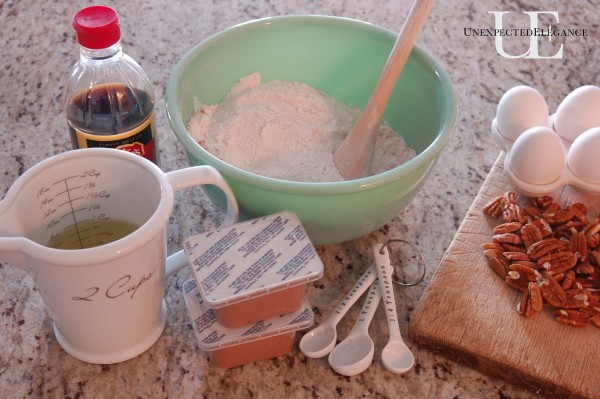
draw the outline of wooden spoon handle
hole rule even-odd
[[[410,12],[399,34],[369,101],[357,123],[334,155],[334,161],[341,175],[347,180],[363,177],[368,173],[371,165],[376,138],[389,98],[407,61],[418,36],[430,11],[433,7],[435,0],[415,0]]]
[[[387,102],[408,59],[413,47],[429,13],[435,3],[435,0],[416,0],[405,23],[402,28],[392,50],[373,93],[365,110],[374,112],[366,112],[362,115],[372,114],[378,116],[380,122],[386,107]]]

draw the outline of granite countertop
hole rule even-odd
[[[552,112],[568,92],[584,84],[598,84],[600,76],[599,4],[595,0],[577,2],[520,0],[438,1],[418,41],[445,65],[460,98],[460,119],[453,137],[441,156],[430,177],[414,201],[385,226],[363,238],[338,245],[317,247],[326,269],[323,278],[309,286],[307,293],[315,309],[318,324],[344,295],[370,260],[370,244],[392,238],[406,238],[422,249],[429,268],[424,282],[414,287],[395,290],[403,333],[406,338],[410,316],[500,151],[490,137],[490,125],[499,98],[507,89],[519,84],[533,85],[544,94]],[[362,375],[344,378],[331,370],[326,359],[307,359],[296,346],[289,355],[229,370],[214,368],[197,345],[181,295],[181,284],[191,275],[184,269],[170,279],[165,293],[169,312],[166,330],[152,349],[129,361],[110,365],[87,364],[68,356],[56,342],[47,313],[30,275],[8,264],[0,262],[0,396],[7,398],[193,397],[258,398],[306,397],[443,398],[520,398],[537,396],[422,349],[408,341],[417,361],[413,369],[404,375],[391,374],[381,366],[380,352],[385,343],[387,329],[383,313],[379,310],[370,331],[377,342],[374,362]],[[2,56],[0,63],[0,168],[0,195],[4,194],[20,174],[44,158],[70,149],[70,141],[61,111],[63,82],[79,53],[71,23],[75,11],[91,3],[86,1],[44,2],[0,1],[0,29]],[[144,2],[114,1],[110,3],[120,13],[124,50],[142,65],[155,87],[162,168],[167,171],[187,166],[187,160],[168,124],[164,99],[166,83],[173,65],[197,42],[231,25],[262,17],[292,14],[326,14],[360,19],[398,31],[411,2],[339,0],[325,2],[287,1],[182,1],[150,0]],[[528,49],[530,39],[505,41],[506,58],[499,54],[494,38],[477,29],[494,28],[494,17],[489,11],[509,11],[504,23],[531,26],[525,11],[555,11],[560,18],[559,27],[587,29],[586,35],[539,40],[539,56],[552,56],[563,43],[562,59],[540,59],[517,57]],[[222,216],[200,191],[179,196],[169,227],[169,250],[176,251],[185,237],[214,226]],[[351,328],[351,316],[338,326],[341,337]],[[200,216],[197,209],[200,204],[206,210]]]

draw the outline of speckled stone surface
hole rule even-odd
[[[600,9],[598,1],[469,0],[438,2],[418,41],[445,65],[460,98],[460,119],[453,137],[417,198],[385,226],[360,240],[317,248],[325,266],[324,278],[308,286],[308,296],[314,306],[318,323],[327,316],[371,260],[370,243],[398,237],[411,240],[423,250],[429,268],[424,282],[415,287],[395,290],[404,336],[414,308],[499,152],[488,133],[498,99],[508,88],[522,83],[536,87],[546,96],[551,112],[574,87],[600,82],[600,39],[598,31]],[[86,364],[67,355],[56,342],[45,307],[28,274],[4,262],[0,267],[0,398],[87,398],[118,397],[162,398],[337,398],[518,398],[535,397],[535,395],[418,348],[409,341],[417,359],[414,369],[403,375],[392,374],[382,367],[380,353],[387,339],[387,326],[380,308],[370,329],[376,345],[374,364],[356,377],[342,377],[331,370],[326,359],[308,359],[296,347],[289,355],[229,370],[216,369],[196,344],[181,295],[181,284],[190,274],[185,269],[169,280],[166,292],[169,313],[166,331],[151,349],[130,361],[111,365]],[[0,146],[0,192],[2,196],[21,173],[42,159],[71,148],[61,108],[63,82],[79,53],[71,23],[73,14],[90,1],[39,2],[34,0],[0,1]],[[124,50],[141,63],[155,86],[162,166],[165,172],[186,166],[187,161],[168,124],[164,101],[165,84],[174,65],[197,41],[234,24],[266,16],[309,13],[342,16],[364,20],[398,31],[412,2],[337,0],[325,2],[292,0],[238,1],[149,0],[144,2],[116,1],[110,3],[120,12]],[[465,28],[494,28],[494,18],[488,11],[510,11],[504,23],[528,28],[529,20],[522,11],[558,11],[558,27],[587,29],[586,37],[540,38],[539,55],[551,56],[562,42],[564,53],[562,59],[510,59],[499,56],[492,37],[469,35]],[[198,231],[213,228],[222,216],[199,191],[191,190],[180,196],[169,227],[169,249],[174,252],[184,238]],[[512,55],[524,54],[530,39],[505,41],[505,50]],[[346,335],[356,315],[356,309],[338,326],[340,338]],[[554,19],[546,18],[544,23],[557,25]]]

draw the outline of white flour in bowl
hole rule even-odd
[[[197,111],[189,122],[188,129],[192,137],[211,154],[236,167],[264,176],[286,180],[308,182],[331,182],[344,180],[340,175],[333,161],[333,154],[353,127],[361,114],[360,110],[347,107],[321,92],[303,83],[284,81],[269,81],[262,84],[260,74],[256,73],[243,78],[230,91],[222,103],[217,105],[197,105]],[[374,174],[391,169],[413,158],[415,154],[391,128],[382,125],[377,141],[372,169]]]

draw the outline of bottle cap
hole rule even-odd
[[[116,11],[108,6],[90,6],[79,11],[75,16],[73,22],[73,26],[77,34],[77,38],[80,45],[87,48],[96,50],[110,47],[119,41],[121,36],[119,19]]]

